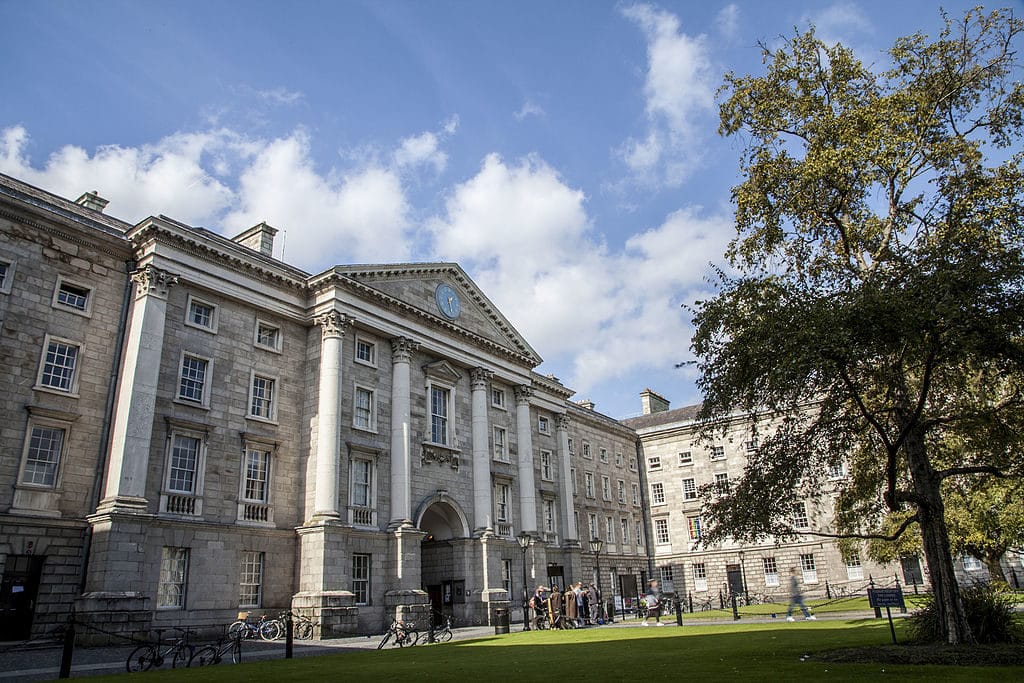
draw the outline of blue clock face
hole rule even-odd
[[[452,287],[447,284],[440,284],[435,291],[435,299],[441,313],[446,317],[453,320],[457,318],[461,312],[461,304],[457,293]]]

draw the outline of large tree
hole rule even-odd
[[[881,522],[892,512],[905,512],[904,529],[917,522],[936,602],[949,643],[973,642],[954,575],[942,495],[943,481],[966,474],[1023,474],[1024,412],[1024,169],[1019,144],[1024,127],[1024,95],[1015,48],[1023,24],[1008,11],[975,11],[958,20],[945,17],[945,30],[933,41],[919,33],[896,41],[883,68],[867,67],[842,45],[826,45],[809,29],[764,52],[765,74],[756,76],[727,75],[720,96],[721,133],[742,141],[741,181],[733,190],[737,231],[712,299],[696,303],[694,341],[707,424],[741,410],[761,420],[760,449],[751,458],[741,483],[706,505],[707,541],[793,535],[789,522],[794,502],[837,487],[840,532],[882,536]],[[850,474],[834,486],[827,473],[845,461]],[[985,444],[954,452],[947,443]]]

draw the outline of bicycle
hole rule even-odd
[[[249,612],[239,612],[237,616],[237,620],[228,626],[227,633],[228,637],[233,637],[237,635],[242,638],[249,639],[253,639],[259,637],[265,640],[273,640],[274,638],[264,634],[264,628],[271,632],[274,628],[268,625],[275,624],[280,630],[280,624],[276,624],[276,620],[268,620],[266,615],[261,615],[259,621],[254,624],[248,621]],[[278,635],[275,637],[279,637],[280,631],[277,630]]]
[[[303,615],[299,615],[293,614],[293,634],[296,639],[305,640],[309,640],[313,638],[315,627],[320,624]]]
[[[216,645],[207,645],[197,650],[188,661],[188,667],[199,667],[219,664],[223,659],[225,654],[230,653],[232,663],[237,664],[242,662],[241,642],[242,637],[239,633],[230,637],[227,643],[224,643],[224,639],[220,639]]]
[[[314,629],[317,624],[307,617],[289,612],[281,612],[275,619],[266,619],[256,626],[259,637],[264,640],[271,641],[277,640],[286,635],[288,621],[292,620],[293,638],[303,640],[313,639]]]
[[[433,628],[429,637],[428,638],[428,642],[442,643],[450,641],[452,638],[452,633],[451,629],[452,625],[452,616],[447,616],[443,625],[439,625]]]
[[[128,672],[137,672],[161,667],[169,657],[173,668],[176,668],[179,664],[186,665],[193,655],[195,648],[189,642],[189,632],[185,629],[173,628],[183,634],[169,643],[164,648],[161,640],[162,630],[156,630],[157,640],[140,646],[133,650],[126,661],[126,668]]]
[[[383,649],[390,641],[392,646],[402,647],[416,645],[419,636],[418,632],[410,626],[398,621],[394,621],[391,625],[378,645],[376,649]]]

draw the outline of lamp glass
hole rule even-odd
[[[517,540],[521,548],[524,550],[528,547],[532,539],[529,533],[523,532],[517,536]]]
[[[603,546],[603,540],[599,538],[594,538],[589,541],[589,545],[592,552],[596,553],[600,552]]]

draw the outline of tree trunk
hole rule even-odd
[[[1000,561],[1003,553],[997,554],[993,552],[989,552],[984,555],[983,560],[988,570],[991,581],[1006,584],[1007,580]]]
[[[954,569],[940,489],[941,482],[929,462],[923,436],[918,430],[913,430],[905,443],[905,451],[910,469],[913,488],[918,500],[918,511],[925,557],[934,597],[934,605],[943,626],[948,644],[972,644],[976,642],[966,618]]]

